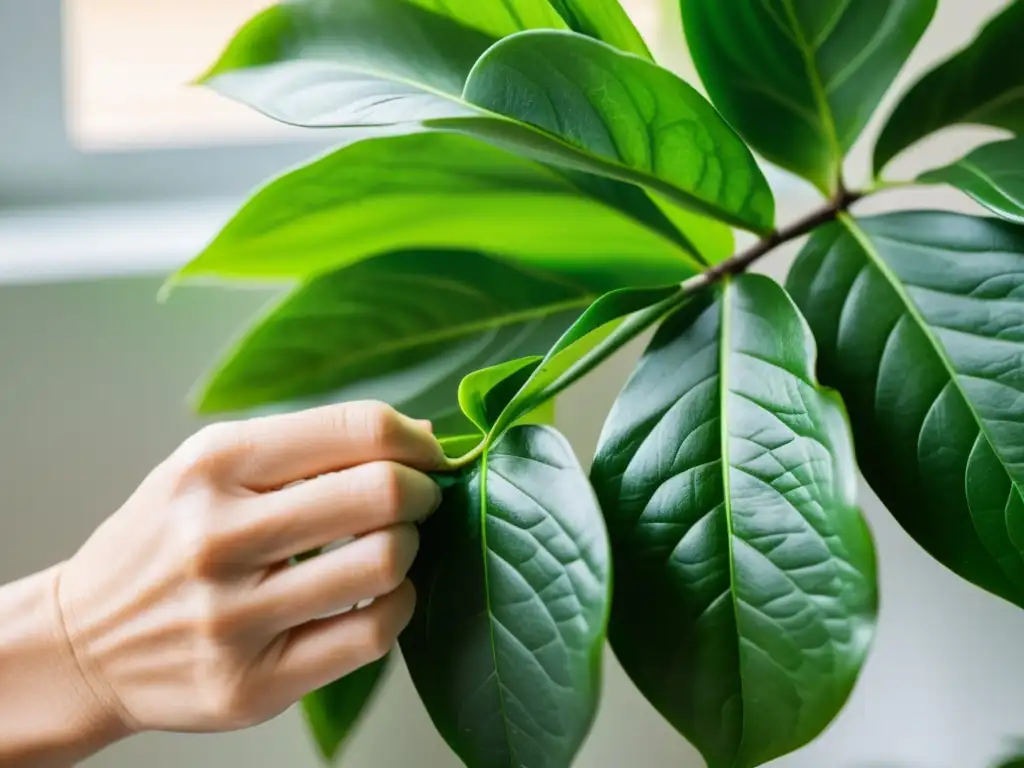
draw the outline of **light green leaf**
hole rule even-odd
[[[441,508],[422,527],[422,546],[411,573],[418,595],[415,615],[399,641],[413,681],[440,733],[468,768],[529,765],[533,768],[562,768],[571,764],[592,723],[600,699],[602,659],[611,577],[607,536],[593,492],[568,443],[551,428],[531,426],[513,428],[465,473],[464,480],[447,489]]]
[[[951,165],[924,173],[917,180],[924,183],[945,183],[960,189],[979,203],[1003,218],[1018,224],[1024,224],[1024,137],[993,143],[980,147]]]
[[[670,310],[665,307],[682,301],[679,286],[647,289],[621,289],[602,296],[587,309],[536,365],[529,369],[529,374],[517,389],[509,392],[510,396],[500,414],[490,425],[490,440],[495,439],[526,414],[561,392],[588,372],[624,343],[623,339],[635,337],[654,324]]]
[[[829,196],[839,188],[843,156],[852,147],[934,15],[938,0],[707,0],[680,0],[689,50],[712,102],[756,151],[775,164],[807,179]]]
[[[660,194],[678,198],[680,190],[694,198],[689,207],[719,218],[730,211],[733,225],[770,229],[775,217],[772,194],[751,153],[703,97],[678,76],[643,59],[618,52],[610,46],[570,33],[539,29],[510,36],[491,47],[475,65],[465,86],[464,99],[485,109],[537,127],[592,155],[639,173],[621,173],[619,178],[644,184]],[[522,140],[510,135],[505,147],[518,150]],[[507,123],[494,123],[493,130],[507,131]],[[538,157],[560,163],[558,157]]]
[[[408,0],[413,3],[435,13],[481,31],[494,38],[500,38],[524,30],[534,28],[565,28],[566,22],[548,0],[470,0]],[[318,0],[322,4],[326,2],[339,2],[343,0]]]
[[[256,193],[199,256],[180,270],[176,278],[306,279],[353,264],[375,254],[408,249],[467,249],[484,251],[515,266],[544,273],[591,290],[603,291],[626,285],[663,285],[693,274],[700,266],[673,242],[614,209],[582,194],[562,176],[543,166],[463,136],[440,134],[418,134],[358,141],[275,180]]]
[[[382,133],[436,131],[461,132],[534,159],[576,172],[647,187],[683,206],[759,233],[772,226],[773,204],[768,186],[745,146],[703,98],[675,76],[649,62],[582,35],[557,30],[520,33],[497,43],[492,66],[481,66],[478,80],[467,82],[469,67],[495,40],[402,0],[296,0],[258,17],[246,27],[203,81],[220,93],[284,122],[315,127],[365,126]],[[545,123],[543,130],[519,121],[516,111],[499,114],[486,107],[503,103],[520,110],[509,98],[522,81],[500,81],[493,76],[505,51],[516,54],[515,65],[534,44],[540,56],[552,47],[570,52],[557,57],[536,88],[556,93],[559,77],[580,76],[581,94],[591,103],[582,128]],[[596,117],[631,121],[616,132],[621,147],[611,147],[592,124]],[[600,97],[601,89],[616,85],[613,103]],[[653,150],[644,154],[633,132]],[[674,122],[662,119],[654,109],[672,114]],[[598,141],[594,146],[578,143],[582,139]],[[688,129],[678,121],[691,120]]]
[[[1015,133],[1024,132],[1024,58],[1021,54],[1021,41],[1024,37],[1024,2],[1013,0],[1004,11],[988,23],[972,43],[922,77],[900,100],[884,126],[874,150],[874,166],[876,174],[881,173],[889,162],[905,149],[934,132],[958,124],[980,124],[1009,130]]]
[[[1019,363],[1024,353],[1024,230],[1006,222],[942,212],[905,212],[830,225],[816,233],[796,262],[787,284],[813,329],[821,349],[820,369],[823,380],[839,388],[850,408],[861,468],[877,494],[905,529],[940,562],[985,589],[1024,607],[1024,500],[1021,496],[1024,470],[1024,372]]]
[[[664,213],[676,229],[683,234],[703,261],[711,265],[718,264],[735,253],[735,237],[732,229],[720,222],[692,212],[675,204],[656,194],[650,194],[651,199]]]
[[[648,59],[652,58],[649,49],[624,10],[618,0],[550,0],[551,4],[558,12],[572,30],[605,42],[625,52],[634,54]]]
[[[390,657],[386,657],[359,669],[340,679],[304,696],[301,705],[306,722],[313,735],[322,756],[326,762],[333,762],[341,753],[343,745],[371,701],[382,678]]]
[[[503,387],[512,387],[514,393],[530,375],[543,358],[539,356],[530,356],[509,361],[474,372],[466,376],[459,385],[458,396],[460,406],[469,419],[483,432],[488,431],[507,399],[502,397]],[[502,399],[495,412],[494,401],[495,397]]]
[[[340,401],[368,397],[386,400],[414,417],[438,419],[437,429],[450,433],[463,419],[444,420],[457,415],[456,389],[462,376],[474,370],[528,354],[543,354],[596,296],[588,291],[544,275],[525,272],[476,252],[408,251],[377,256],[306,282],[274,302],[229,350],[203,384],[196,398],[198,412],[209,414],[246,410],[279,402],[297,406],[304,400]]]
[[[664,323],[615,404],[602,433],[591,477],[608,521],[616,572],[609,636],[616,655],[635,684],[654,706],[701,751],[710,768],[753,768],[801,747],[819,734],[839,712],[856,681],[873,637],[877,607],[876,567],[872,539],[856,505],[856,470],[845,412],[836,393],[821,388],[814,378],[815,348],[804,320],[782,288],[764,276],[746,275],[729,281],[718,296],[699,296]]]

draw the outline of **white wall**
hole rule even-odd
[[[220,346],[262,301],[260,294],[184,289],[165,307],[152,301],[160,280],[140,278],[0,288],[0,581],[14,578],[68,556],[100,520],[117,508],[141,477],[197,426],[182,404],[185,392]],[[880,549],[883,604],[877,644],[850,703],[831,729],[814,745],[777,763],[779,768],[985,768],[1013,736],[1024,732],[1024,614],[952,576],[915,546],[865,488],[864,503]],[[222,736],[149,735],[130,740],[89,761],[92,768],[248,765],[257,768],[316,766],[317,760],[294,710],[257,730]],[[698,756],[644,703],[609,655],[606,690],[598,723],[576,766],[580,768],[700,768]],[[457,765],[419,705],[404,670],[398,668],[342,761],[353,768],[444,768]],[[561,426],[585,459],[592,449],[601,423],[593,414],[606,410],[640,349],[634,346],[578,387],[560,414]],[[941,15],[913,61],[918,70],[970,36],[982,18],[1004,4],[999,0],[941,0]],[[946,159],[962,144],[938,141],[916,153],[919,158]],[[956,195],[930,192],[924,202],[966,206]],[[769,263],[767,270],[781,276],[792,250]],[[806,200],[787,200],[783,218]],[[876,205],[895,205],[901,197],[892,193]]]

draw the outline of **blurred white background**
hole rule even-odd
[[[261,3],[256,0],[19,0],[0,0],[0,582],[15,578],[67,557],[101,520],[115,510],[146,472],[198,426],[183,403],[190,385],[235,331],[268,297],[263,293],[183,288],[163,307],[153,300],[164,273],[197,252],[256,182],[324,146],[325,133],[316,145],[210,96],[181,86],[208,62],[229,33]],[[813,746],[774,764],[781,768],[987,768],[1024,728],[1024,613],[958,580],[915,547],[865,487],[863,500],[880,549],[883,607],[876,647],[847,709]],[[221,736],[146,735],[126,742],[88,761],[90,768],[248,765],[257,768],[317,766],[317,758],[295,710],[258,729]],[[576,765],[580,768],[700,768],[701,760],[635,692],[609,653],[605,696],[595,729]],[[342,764],[356,768],[445,768],[458,766],[420,707],[404,669],[397,668],[348,749]],[[607,409],[640,349],[638,344],[577,387],[560,412],[560,425],[586,459],[601,427],[594,414]],[[940,14],[900,80],[902,84],[971,38],[985,18],[1006,4],[1001,0],[940,0]],[[676,7],[661,0],[632,0],[632,11],[656,53],[672,50],[681,41]],[[954,132],[921,146],[894,169],[936,165],[963,153],[982,133]],[[891,193],[869,204],[875,210],[899,204],[970,206],[954,193]],[[806,186],[780,185],[781,220],[815,201]],[[857,183],[866,167],[866,141],[851,161],[851,178]],[[793,249],[766,262],[764,270],[781,277]],[[679,54],[662,60],[685,74],[689,63]]]

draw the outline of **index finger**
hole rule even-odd
[[[237,435],[227,452],[232,455],[227,462],[234,481],[252,490],[263,491],[279,488],[294,482],[372,462],[389,461],[424,471],[436,469],[444,464],[444,455],[439,443],[423,422],[410,419],[386,404],[374,401],[361,401],[330,405],[289,413],[259,417],[236,423]]]

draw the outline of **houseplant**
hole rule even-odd
[[[874,144],[873,178],[855,187],[843,176],[843,160],[931,20],[939,0],[680,0],[685,36],[708,98],[656,63],[616,0],[292,0],[253,17],[201,81],[217,91],[291,125],[351,128],[351,141],[267,183],[172,281],[281,282],[292,286],[236,342],[199,389],[197,408],[215,415],[375,395],[434,423],[450,457],[443,508],[426,524],[414,575],[418,612],[399,643],[414,682],[439,732],[467,766],[568,766],[591,725],[600,693],[600,654],[606,638],[639,690],[714,768],[758,766],[813,740],[840,711],[870,650],[878,599],[874,546],[855,499],[857,465],[896,519],[935,558],[982,589],[1024,607],[1024,368],[1024,137],[1023,2],[1012,2],[968,44],[901,95]],[[589,477],[551,423],[554,399],[629,341],[653,329],[653,341],[609,414]],[[306,697],[304,708],[325,757],[334,756],[371,695],[386,660]],[[885,173],[892,159],[931,133],[968,122],[1003,129],[1009,136],[974,150],[958,162],[897,181]],[[857,203],[891,185],[951,184],[988,209],[976,217],[932,210],[859,217]],[[813,184],[822,204],[794,222],[776,223],[773,194],[754,155]],[[784,286],[745,270],[776,247],[809,236]],[[735,230],[753,234],[753,245],[736,248]]]

